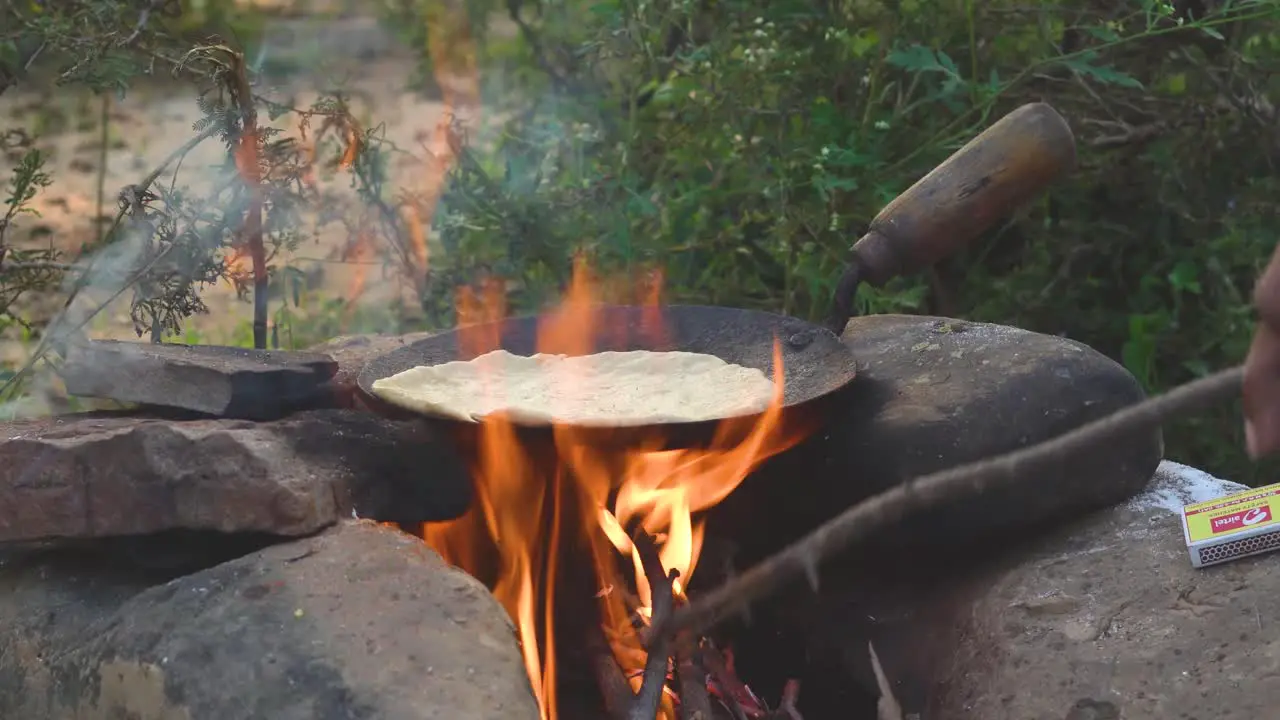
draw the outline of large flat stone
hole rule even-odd
[[[1191,566],[1177,513],[1183,504],[1225,495],[1245,488],[1174,463],[1163,463],[1146,492],[1004,554],[971,571],[933,583],[919,582],[911,598],[898,604],[899,617],[881,629],[879,647],[895,647],[887,671],[901,682],[911,707],[934,719],[1016,720],[1039,718],[1148,720],[1271,717],[1280,691],[1280,629],[1274,621],[1280,611],[1280,554],[1265,554],[1199,570]]]
[[[452,447],[420,424],[392,422],[363,412],[317,409],[265,424],[233,419],[179,421],[117,416],[79,415],[0,424],[0,542],[92,538],[150,534],[174,529],[295,536],[312,533],[351,515],[408,524],[453,518],[465,511],[470,498],[470,475]]]
[[[538,710],[527,681],[514,629],[504,610],[476,580],[448,566],[418,539],[367,522],[347,522],[318,536],[270,547],[254,554],[153,587],[143,578],[119,573],[103,560],[73,560],[54,553],[10,555],[0,563],[0,623],[7,633],[0,657],[0,718],[72,718],[76,720],[338,720],[478,720],[538,718]]]
[[[856,318],[849,323],[843,340],[859,360],[859,377],[828,405],[828,419],[820,431],[796,448],[770,462],[716,510],[750,556],[766,553],[859,501],[911,478],[1047,440],[1144,398],[1138,382],[1117,363],[1078,342],[1008,327],[927,317],[885,315]],[[861,548],[870,554],[913,547],[926,552],[1039,527],[1120,502],[1143,489],[1164,453],[1159,431],[1130,436],[1118,436],[1089,454],[1075,457],[1053,471],[1024,478],[1014,486],[907,518]]]
[[[130,342],[106,340],[72,344],[59,371],[69,394],[185,410],[219,417],[264,420],[276,419],[302,408],[323,406],[330,397],[325,385],[339,368],[333,359],[322,353],[256,350],[236,347]]]

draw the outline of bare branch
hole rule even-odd
[[[795,543],[673,614],[671,622],[662,627],[655,622],[654,635],[670,635],[685,629],[699,632],[748,604],[809,573],[813,573],[821,561],[916,512],[1013,485],[1038,475],[1040,470],[1067,464],[1072,456],[1093,451],[1101,444],[1155,429],[1173,418],[1223,402],[1239,394],[1244,368],[1237,366],[1183,385],[1123,409],[1057,437],[1023,449],[912,479],[851,507]]]

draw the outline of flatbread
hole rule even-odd
[[[761,412],[770,404],[775,383],[758,369],[734,365],[712,355],[687,352],[613,351],[581,356],[542,354],[521,356],[497,349],[471,360],[416,367],[373,382],[371,391],[386,402],[411,411],[473,423],[493,413],[506,412],[512,421],[524,425],[566,424],[592,426],[628,426],[705,421]]]

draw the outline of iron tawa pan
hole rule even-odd
[[[831,330],[816,324],[768,312],[702,305],[669,305],[654,309],[631,306],[604,306],[597,309],[599,333],[594,339],[594,352],[643,350],[656,351],[686,351],[712,355],[734,364],[759,369],[772,379],[774,339],[778,339],[783,362],[785,407],[795,407],[826,396],[848,385],[856,375],[856,360]],[[473,359],[477,353],[465,353],[459,341],[459,331],[455,329],[405,346],[368,361],[358,376],[357,383],[362,400],[377,412],[394,418],[425,417],[381,400],[372,390],[373,382],[419,366],[432,366],[452,361]],[[499,347],[515,355],[535,355],[539,316],[522,316],[498,322]],[[663,342],[642,331],[655,310],[662,315]],[[471,326],[466,331],[492,338],[495,333]]]

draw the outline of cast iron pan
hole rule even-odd
[[[853,379],[857,363],[835,334],[826,328],[789,317],[765,312],[712,306],[672,305],[660,308],[666,343],[650,341],[642,330],[642,308],[630,306],[606,306],[599,308],[599,327],[609,329],[596,338],[595,352],[640,350],[693,352],[713,355],[733,364],[759,369],[772,379],[774,339],[778,339],[783,361],[785,405],[790,406],[801,404],[835,391]],[[367,362],[357,380],[364,398],[376,400],[371,387],[375,381],[421,365],[430,366],[457,360],[470,360],[476,355],[459,349],[457,330],[415,342]],[[501,323],[501,348],[517,356],[536,354],[537,315],[510,319]]]
[[[857,363],[838,338],[852,313],[852,300],[861,281],[878,286],[897,276],[917,272],[951,254],[1036,195],[1075,165],[1075,143],[1070,129],[1060,115],[1047,104],[1037,103],[1020,107],[990,127],[884,208],[853,248],[849,264],[836,289],[832,315],[824,326],[765,312],[718,307],[673,305],[663,308],[669,342],[664,348],[640,341],[640,307],[606,306],[600,325],[611,330],[599,342],[594,351],[619,350],[684,351],[711,354],[731,363],[761,369],[771,378],[774,338],[779,339],[783,355],[785,405],[792,408],[831,394],[853,380]],[[471,359],[459,351],[457,330],[411,344],[368,362],[357,379],[362,398],[379,413],[400,417],[412,414],[379,400],[371,390],[375,381],[418,366]],[[534,354],[537,317],[520,317],[502,322],[501,348],[518,355]],[[623,326],[631,332],[615,332]]]

